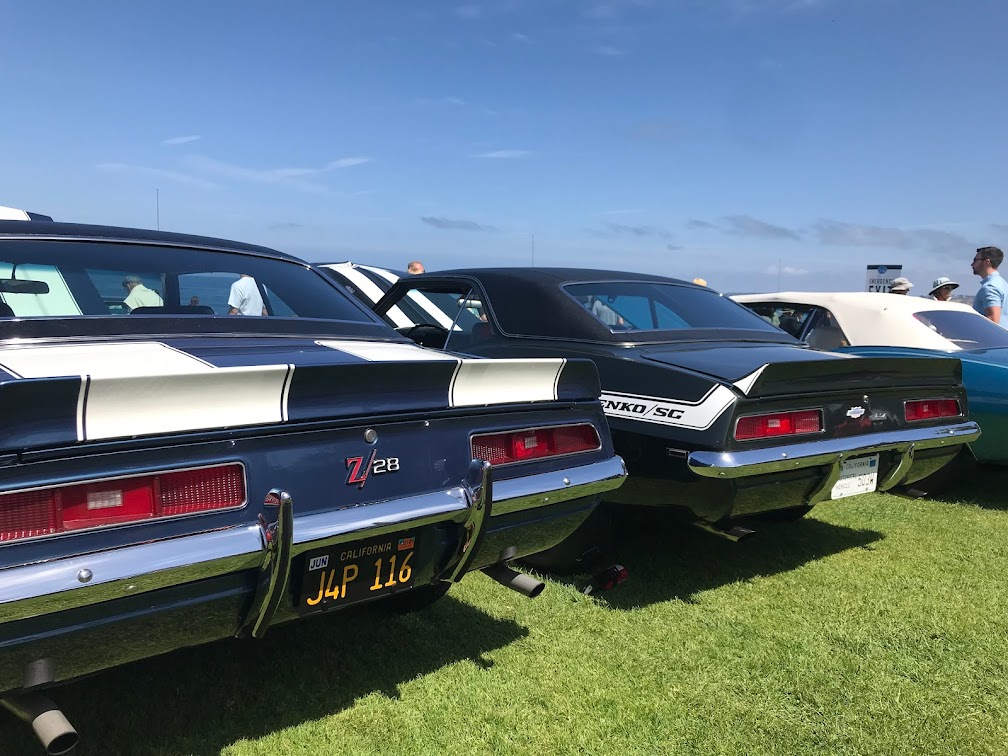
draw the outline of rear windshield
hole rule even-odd
[[[778,330],[754,313],[712,290],[654,282],[636,281],[598,281],[565,285],[563,289],[599,321],[614,331],[672,330],[718,328],[751,330],[779,334]]]
[[[102,242],[10,239],[0,241],[0,317],[41,318],[177,316],[210,317],[236,315],[259,318],[307,318],[373,323],[372,318],[356,303],[314,271],[296,263],[250,255],[180,247]]]
[[[916,319],[956,345],[965,350],[1008,347],[1008,330],[994,323],[981,315],[962,311],[934,310],[915,313]]]

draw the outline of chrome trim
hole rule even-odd
[[[621,486],[627,476],[626,465],[621,457],[615,456],[606,460],[579,467],[528,476],[511,480],[495,481],[494,486],[493,516],[499,516],[527,509],[544,506],[613,490]]]
[[[898,451],[905,454],[906,447],[912,444],[916,451],[944,446],[962,445],[976,440],[980,435],[980,429],[976,422],[968,422],[952,427],[913,428],[834,439],[826,439],[810,442],[769,448],[727,452],[696,451],[689,454],[687,461],[689,468],[697,475],[714,478],[735,478],[811,467],[837,464],[842,459],[885,451]]]
[[[290,518],[289,547],[279,545],[273,562],[261,525],[253,523],[61,559],[0,569],[0,626],[9,622],[243,571],[268,571],[270,585],[253,601],[261,621],[252,621],[259,634],[266,629],[276,596],[283,593],[283,565],[307,551],[357,539],[440,522],[477,523],[481,516],[470,510],[487,488],[481,477],[479,486],[470,476],[459,486],[412,496]],[[618,488],[627,474],[622,459],[615,457],[593,464],[497,483],[492,494],[498,500],[483,508],[498,516]],[[284,503],[281,495],[275,544],[288,543],[288,538],[280,532],[284,525]],[[88,569],[93,575],[87,584],[80,583],[78,573]],[[488,519],[477,527],[484,530]]]
[[[266,553],[261,566],[255,598],[243,624],[236,635],[241,636],[247,633],[256,638],[261,638],[265,633],[278,607],[287,587],[291,570],[291,562],[293,523],[293,503],[289,494],[279,489],[272,489],[266,499],[275,498],[278,502],[277,521],[269,525],[264,518],[260,513],[259,520],[261,533]]]
[[[464,483],[470,503],[469,516],[464,525],[463,541],[458,552],[457,562],[445,569],[442,579],[457,583],[464,574],[473,556],[477,551],[486,530],[485,526],[492,512],[493,482],[491,464],[481,460],[472,460]]]
[[[899,463],[892,468],[885,478],[878,482],[877,487],[879,491],[886,491],[896,486],[906,475],[913,463],[915,455],[916,444],[910,443],[902,452]]]

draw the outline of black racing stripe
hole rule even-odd
[[[0,449],[7,450],[21,449],[59,444],[77,443],[77,406],[81,388],[81,379],[78,375],[54,378],[28,379],[0,384],[0,404],[4,409],[4,421],[0,426]]]
[[[297,366],[293,373],[288,399],[288,417],[290,422],[318,419],[357,416],[365,418],[372,415],[430,409],[443,409],[449,406],[449,387],[457,362],[440,360],[427,362],[366,362],[333,366]]]
[[[594,363],[586,359],[569,359],[564,366],[557,381],[557,398],[562,401],[567,401],[597,398],[601,391],[598,374]]]

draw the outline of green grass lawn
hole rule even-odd
[[[315,753],[529,754],[578,753],[790,754],[1005,754],[1008,746],[1008,476],[959,487],[942,501],[873,495],[822,504],[804,521],[763,527],[753,539],[735,544],[683,525],[636,517],[619,533],[620,560],[630,569],[631,581],[595,599],[581,595],[577,581],[552,580],[538,600],[528,600],[479,574],[470,576],[437,605],[409,617],[390,616],[376,606],[272,629],[263,642],[229,641],[171,654],[104,673],[52,692],[83,735],[81,754],[224,754],[238,756]],[[25,728],[0,712],[0,754],[37,752]]]

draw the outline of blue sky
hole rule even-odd
[[[941,274],[977,289],[968,264],[978,244],[1008,245],[1004,182],[1008,140],[1004,40],[1008,3],[929,0],[515,0],[263,3],[9,2],[0,1],[0,80],[4,94],[0,202],[71,221],[146,227],[167,229],[266,244],[315,261],[353,260],[400,268],[416,257],[432,269],[466,265],[521,265],[560,265],[636,270],[706,280],[726,292],[772,290],[783,289],[862,289],[867,263],[901,263],[920,294]]]

